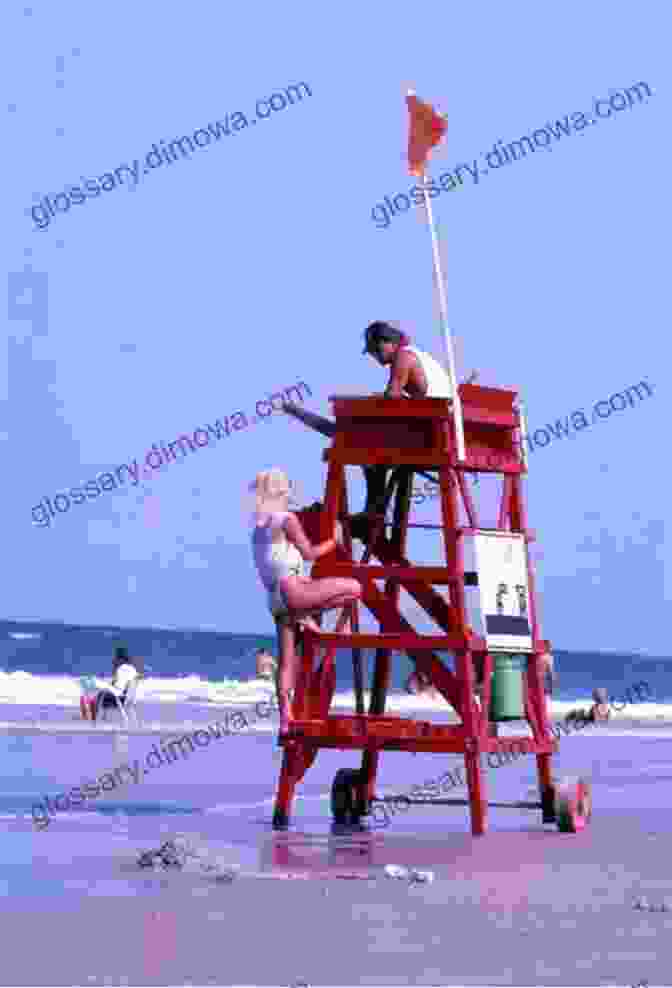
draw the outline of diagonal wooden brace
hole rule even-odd
[[[373,581],[364,581],[362,603],[368,608],[387,632],[403,631],[412,633],[416,630],[400,613],[392,601],[376,587]],[[420,671],[425,672],[441,694],[461,717],[461,705],[456,681],[453,673],[445,667],[438,657],[424,651],[408,653]]]

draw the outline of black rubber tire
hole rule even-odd
[[[341,825],[356,825],[360,823],[361,818],[365,813],[365,809],[358,795],[358,787],[360,780],[360,772],[355,769],[339,769],[335,776],[331,791],[331,810],[334,823]]]
[[[541,792],[542,816],[542,824],[557,823],[556,810],[556,791],[555,786],[550,786]]]
[[[561,832],[577,834],[584,830],[590,822],[592,814],[592,793],[590,783],[584,777],[564,779],[556,790],[556,819],[558,828]]]

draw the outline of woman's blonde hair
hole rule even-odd
[[[286,510],[289,503],[292,498],[292,486],[285,472],[277,468],[260,472],[250,486],[250,490],[255,494],[255,506],[257,513],[261,513],[279,510]]]

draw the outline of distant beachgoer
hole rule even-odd
[[[116,646],[114,652],[112,667],[112,683],[99,691],[97,695],[95,708],[92,719],[96,721],[104,706],[116,706],[116,700],[122,701],[131,682],[144,676],[144,665],[142,659],[134,657],[129,657],[127,648],[123,646]]]
[[[549,696],[552,695],[554,687],[556,684],[556,678],[554,662],[554,656],[549,652],[545,652],[539,658],[540,670],[542,674],[544,683],[544,693]]]
[[[405,686],[406,692],[412,695],[419,695],[434,699],[438,698],[440,695],[436,689],[431,683],[428,677],[425,673],[414,671],[407,678]]]
[[[606,721],[610,719],[611,713],[608,700],[608,691],[604,688],[597,688],[593,690],[592,696],[595,703],[589,712],[588,716],[591,721]]]
[[[277,664],[275,659],[271,653],[265,648],[260,648],[256,654],[256,678],[271,679],[275,677],[277,669]]]
[[[343,607],[361,598],[361,586],[355,579],[334,577],[314,580],[304,576],[303,560],[314,561],[334,551],[337,545],[337,530],[333,537],[313,547],[296,515],[288,510],[292,491],[287,475],[278,468],[258,473],[250,488],[255,494],[254,528],[252,534],[252,547],[258,575],[268,594],[268,605],[276,624],[279,646],[279,672],[277,683],[281,735],[288,731],[290,719],[290,699],[296,683],[296,636],[299,625],[320,632],[314,616],[328,610]]]
[[[568,713],[565,719],[568,722],[580,720],[593,723],[598,722],[605,722],[610,719],[611,713],[609,706],[607,689],[603,688],[597,688],[593,690],[592,697],[595,702],[593,706],[587,711],[583,708],[573,710]]]

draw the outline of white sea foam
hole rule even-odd
[[[213,709],[213,720],[217,719],[217,711],[244,710],[268,699],[274,692],[274,685],[267,680],[255,679],[244,681],[232,679],[214,683],[191,674],[185,677],[163,678],[148,677],[142,681],[138,694],[138,703],[171,705],[188,703]],[[0,704],[51,707],[71,707],[75,713],[79,711],[81,689],[79,677],[35,675],[24,671],[0,672]],[[386,714],[425,716],[429,719],[443,719],[450,710],[442,699],[437,700],[400,693],[391,693],[388,697]],[[672,723],[672,703],[635,703],[611,712],[611,724],[633,721]],[[561,719],[571,710],[579,708],[591,709],[593,701],[587,696],[573,701],[551,700],[550,711],[553,720]],[[354,690],[340,690],[334,697],[335,712],[353,712],[355,705]],[[274,730],[272,725],[262,720],[251,729],[260,731]],[[368,709],[370,694],[366,690],[364,706]],[[164,719],[160,716],[156,727],[160,727]],[[101,687],[105,680],[97,680]]]
[[[217,704],[235,706],[251,705],[267,698],[274,686],[266,680],[252,680],[248,681],[226,680],[214,684],[195,675],[185,677],[165,678],[147,678],[142,681],[138,696],[140,701],[155,703],[178,703]],[[37,675],[19,670],[11,672],[0,671],[0,703],[28,705],[79,707],[81,688],[79,678],[70,676],[53,676]],[[103,679],[97,679],[97,684],[102,687],[107,682]]]

